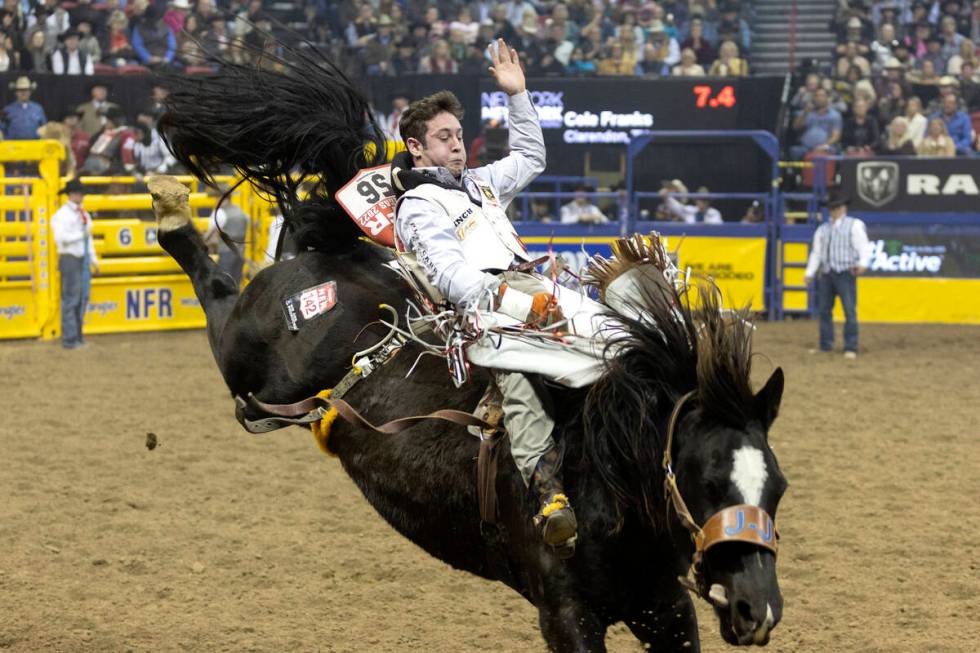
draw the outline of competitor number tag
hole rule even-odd
[[[317,316],[329,311],[336,305],[337,297],[337,283],[332,280],[302,291],[284,300],[284,312],[287,326],[290,331],[298,331],[307,322]]]
[[[393,222],[396,200],[391,184],[389,164],[362,169],[335,194],[338,202],[367,236],[379,244],[390,247],[394,247],[394,231]]]

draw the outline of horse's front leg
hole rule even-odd
[[[539,618],[542,634],[551,651],[555,653],[606,653],[605,636],[607,627],[587,605],[577,599],[565,597],[545,605],[539,605]]]
[[[697,653],[700,649],[700,645],[696,614],[692,599],[686,592],[679,593],[672,600],[650,602],[643,608],[628,616],[625,621],[632,633],[644,644],[647,649],[659,652]]]

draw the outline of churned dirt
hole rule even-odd
[[[298,428],[258,437],[240,430],[202,332],[93,337],[90,349],[66,352],[51,342],[0,342],[0,651],[307,651],[544,652],[533,608],[508,589],[455,571],[421,552],[382,522],[333,460],[322,455],[308,434]],[[863,325],[861,358],[852,364],[841,357],[807,353],[817,337],[815,323],[761,324],[756,341],[758,381],[776,363],[787,370],[787,394],[770,438],[791,486],[778,514],[782,537],[779,571],[787,608],[769,649],[790,652],[971,652],[980,650],[977,599],[980,594],[980,376],[980,328]],[[701,604],[703,650],[724,650],[713,615]],[[620,625],[608,637],[611,652],[641,650]]]

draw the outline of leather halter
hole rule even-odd
[[[696,391],[690,391],[678,399],[673,408],[668,424],[663,460],[665,494],[683,526],[689,531],[695,548],[688,576],[679,578],[681,584],[707,601],[715,603],[708,595],[709,591],[703,574],[702,563],[705,552],[716,545],[727,542],[743,542],[766,549],[776,555],[778,546],[778,535],[773,520],[766,511],[759,507],[747,504],[740,504],[727,507],[717,512],[708,519],[703,526],[699,526],[688,509],[681,495],[672,466],[672,449],[673,441],[684,405],[695,396]]]

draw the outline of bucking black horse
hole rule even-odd
[[[766,644],[783,611],[777,580],[774,520],[786,483],[766,438],[783,394],[783,375],[779,368],[757,393],[750,386],[751,328],[741,315],[724,317],[710,291],[691,303],[670,289],[671,296],[645,307],[652,320],[621,319],[628,333],[599,383],[579,391],[539,384],[555,422],[566,489],[575,502],[580,533],[574,558],[561,561],[540,539],[530,520],[537,510],[504,446],[495,483],[499,515],[495,526],[481,523],[477,487],[478,439],[459,426],[433,420],[389,436],[336,420],[328,444],[371,505],[398,531],[432,555],[460,569],[507,584],[538,607],[541,631],[551,651],[603,651],[608,626],[623,621],[640,641],[659,651],[699,651],[696,616],[689,588],[713,604],[724,640],[732,644]],[[177,157],[204,181],[221,166],[232,166],[251,183],[274,196],[284,216],[284,229],[300,253],[261,271],[241,293],[213,262],[184,210],[151,183],[160,222],[159,241],[189,275],[207,318],[207,335],[217,363],[232,394],[277,404],[294,402],[336,385],[349,369],[351,354],[378,341],[380,334],[359,332],[377,317],[379,303],[402,308],[409,293],[385,264],[391,253],[359,238],[360,232],[333,199],[333,193],[360,169],[385,161],[384,138],[371,118],[368,103],[343,74],[312,50],[290,50],[285,57],[253,66],[227,64],[218,75],[177,83],[159,128]],[[344,398],[374,423],[445,408],[473,411],[489,375],[476,370],[463,388],[454,388],[443,359],[421,357],[410,342],[395,357],[349,391]],[[328,280],[336,282],[336,307],[293,331],[287,329],[282,304],[289,296]]]

